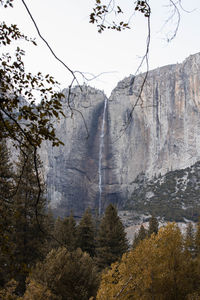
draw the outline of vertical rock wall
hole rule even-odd
[[[59,138],[63,141],[65,145],[58,148],[52,148],[50,144],[44,144],[42,148],[41,154],[44,164],[45,174],[47,185],[48,198],[56,215],[63,216],[69,214],[71,209],[76,216],[82,215],[86,207],[91,207],[93,210],[98,209],[98,196],[99,192],[98,187],[98,177],[99,143],[101,125],[104,106],[105,94],[102,92],[92,88],[84,86],[81,91],[79,87],[74,88],[71,93],[70,100],[70,106],[72,110],[69,109],[68,102],[68,90],[65,90],[66,98],[63,106],[64,112],[67,117],[62,119],[57,125],[56,131]],[[103,185],[109,174],[108,167],[109,155],[109,151],[107,146],[108,142],[108,112],[106,112],[105,139],[107,142],[103,152],[102,166],[103,168]],[[104,205],[104,197],[105,193],[103,188],[102,201]]]
[[[139,174],[143,173],[150,178],[156,174],[164,174],[168,171],[188,167],[200,159],[200,53],[189,57],[181,64],[165,66],[149,72],[141,97],[133,112],[131,122],[127,125],[132,108],[136,102],[140,90],[144,75],[142,74],[136,77],[131,76],[121,81],[113,91],[109,99],[106,114],[104,145],[102,163],[103,181],[102,204],[104,208],[108,202],[113,202],[121,206],[124,200],[130,196],[135,187],[133,181]],[[103,92],[89,87],[83,87],[81,92],[78,87],[73,89],[70,99],[70,106],[75,109],[71,119],[67,101],[64,105],[64,112],[68,117],[57,124],[57,133],[66,146],[52,149],[48,144],[43,145],[42,153],[47,181],[48,196],[57,215],[69,214],[72,209],[75,215],[80,216],[88,205],[94,210],[98,208],[98,172],[99,138],[101,127],[105,96]],[[84,122],[86,123],[89,133],[88,139]]]
[[[113,153],[115,164],[115,173],[119,188],[125,197],[129,196],[134,189],[133,181],[139,173],[144,173],[150,178],[154,175],[159,173],[164,174],[168,171],[188,167],[200,159],[200,53],[189,57],[181,64],[165,66],[149,72],[147,81],[138,104],[133,111],[131,123],[125,131],[129,114],[137,99],[144,75],[143,74],[134,78],[131,76],[119,83],[112,93],[109,101],[110,117],[110,131]]]

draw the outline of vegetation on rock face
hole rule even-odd
[[[171,171],[161,177],[161,175],[150,180],[144,177],[145,175],[137,177],[134,183],[138,185],[137,186],[129,200],[125,203],[124,208],[133,210],[142,213],[153,214],[151,215],[162,217],[166,220],[180,222],[186,219],[194,221],[197,221],[200,213],[199,195],[200,183],[200,162],[196,162],[193,166],[181,170]]]

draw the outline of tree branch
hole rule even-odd
[[[112,143],[114,143],[120,139],[125,132],[129,126],[132,120],[133,113],[136,107],[137,106],[138,106],[140,100],[142,100],[141,96],[148,76],[149,70],[149,64],[148,57],[150,48],[151,34],[151,26],[150,21],[151,11],[150,7],[146,1],[145,1],[148,8],[148,11],[149,13],[147,17],[147,30],[148,30],[146,46],[146,51],[135,73],[135,77],[136,76],[144,63],[145,61],[146,65],[146,70],[142,83],[140,87],[139,93],[133,106],[132,107],[128,117],[128,121],[126,122],[125,127],[121,129],[121,133],[117,139]]]
[[[47,41],[41,34],[36,22],[31,13],[27,5],[24,0],[21,0],[32,21],[36,29],[39,36],[43,41],[46,45],[56,60],[60,62],[71,74],[73,78],[73,80],[75,80],[79,86],[80,86],[80,85],[77,78],[74,73],[74,71],[65,64],[55,53]]]

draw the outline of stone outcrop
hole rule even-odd
[[[126,199],[130,197],[135,188],[134,180],[139,174],[144,173],[146,177],[151,178],[156,174],[164,174],[171,170],[186,168],[200,159],[200,53],[187,58],[182,64],[165,66],[149,72],[148,77],[139,100],[130,118],[131,111],[138,99],[144,75],[131,76],[121,81],[113,91],[108,101],[104,134],[104,144],[102,162],[102,171],[103,175],[102,186],[102,204],[103,208],[108,202],[114,202],[121,206]],[[71,111],[68,105],[67,95],[69,91],[65,90],[66,98],[64,105],[64,112],[68,117],[57,124],[57,133],[66,146],[52,149],[48,144],[43,145],[42,153],[47,181],[48,196],[57,214],[62,215],[68,214],[71,209],[75,215],[81,215],[86,207],[90,206],[95,211],[98,206],[99,197],[98,180],[99,145],[105,97],[104,92],[84,86],[81,91],[78,87],[74,88],[70,97],[70,106],[73,110]],[[86,126],[90,134],[87,138]],[[69,117],[73,111],[73,118]]]
[[[133,191],[135,187],[133,182],[137,175],[144,172],[147,177],[151,178],[156,174],[164,174],[171,170],[181,169],[191,165],[200,159],[200,53],[189,57],[181,64],[167,66],[150,71],[142,93],[141,98],[134,110],[129,126],[126,128],[130,113],[138,98],[144,74],[135,78],[131,76],[119,83],[112,93],[109,101],[110,121],[110,134],[112,142],[112,152],[115,163],[115,176],[117,183],[118,190],[122,192],[124,197],[129,196]]]

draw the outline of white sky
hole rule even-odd
[[[147,28],[147,21],[141,13],[137,13],[133,15],[131,21],[132,29],[122,32],[109,31],[99,34],[95,26],[89,23],[89,15],[94,5],[95,0],[25,0],[42,34],[51,46],[57,56],[61,59],[73,70],[92,73],[96,75],[106,72],[97,79],[90,82],[91,86],[104,90],[108,96],[119,80],[134,73],[140,63],[141,57],[145,52]],[[167,36],[175,27],[175,20],[163,28],[164,23],[170,15],[170,8],[166,6],[170,0],[150,0],[150,4],[152,9],[151,24],[151,40],[149,60],[150,70],[164,65],[177,63],[182,61],[191,54],[200,52],[200,0],[182,0],[182,4],[185,10],[195,10],[191,13],[181,12],[181,21],[179,30],[175,39],[171,42],[167,43]],[[14,8],[4,9],[0,7],[1,20],[10,23],[16,23],[22,32],[29,36],[36,38],[38,47],[28,46],[23,43],[20,47],[26,50],[26,54],[25,59],[27,71],[36,72],[40,71],[53,75],[61,84],[62,89],[70,84],[71,78],[66,69],[57,61],[54,58],[48,49],[38,36],[33,24],[24,7],[21,0],[14,0]],[[124,11],[127,11],[127,18],[134,13],[133,6],[134,0],[116,0]]]

